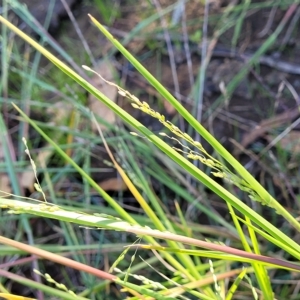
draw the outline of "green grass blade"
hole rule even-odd
[[[300,273],[300,268],[299,264],[275,258],[263,256],[222,245],[195,239],[168,232],[164,232],[154,229],[154,230],[147,226],[143,227],[136,224],[131,224],[118,218],[111,217],[109,216],[95,215],[72,211],[65,210],[55,205],[46,204],[40,201],[28,202],[0,197],[0,208],[10,209],[10,213],[28,213],[42,217],[55,219],[88,227],[93,227],[119,231],[132,233],[147,240],[151,240],[149,237],[179,242],[189,245],[193,245],[202,248],[225,252],[229,254],[246,258],[255,259],[257,262],[277,265],[279,267],[294,270]],[[170,249],[175,252],[186,251],[194,251],[192,250],[174,249]],[[156,242],[154,246],[145,246],[150,249],[158,246]]]
[[[51,287],[23,277],[3,270],[0,270],[0,275],[2,278],[6,277],[12,280],[13,281],[17,282],[22,285],[32,288],[38,291],[42,291],[48,295],[52,297],[58,297],[59,299],[70,300],[87,300],[89,299],[84,297],[78,296],[74,296],[71,294],[60,290],[56,288]],[[9,298],[12,299],[21,299],[24,297],[19,297],[21,298]]]
[[[212,136],[177,100],[173,97],[169,91],[136,60],[133,55],[124,48],[122,44],[115,39],[97,20],[90,16],[92,21],[99,29],[113,44],[132,64],[142,75],[161,95],[164,98],[174,106],[174,107],[187,121],[204,139],[208,141],[215,150],[232,166],[256,192],[259,196],[262,202],[274,208],[279,213],[285,217],[299,232],[300,230],[300,226],[299,222],[272,197],[249,172]],[[276,38],[281,31],[284,23],[282,23],[263,46],[256,52],[250,60],[248,64],[255,62],[269,47],[276,39]],[[236,77],[236,81],[240,80],[246,74],[247,70],[245,67]]]
[[[35,129],[38,132],[43,136],[46,141],[50,143],[61,156],[62,158],[73,166],[75,170],[77,170],[80,175],[87,180],[91,187],[93,187],[111,206],[118,214],[121,217],[127,221],[131,224],[137,224],[134,218],[131,217],[124,209],[99,186],[85,171],[81,168],[52,140],[36,125],[36,123],[26,116],[19,108],[15,106],[18,111]],[[194,277],[173,257],[171,255],[167,255],[166,257],[172,265],[186,275],[189,279],[193,281]],[[153,243],[151,244],[156,244],[156,241],[152,238],[148,237],[150,238],[146,238],[148,242]]]
[[[289,238],[269,222],[268,222],[262,217],[225,189],[183,157],[144,126],[133,118],[132,116],[120,108],[91,85],[54,56],[25,34],[19,30],[13,25],[0,16],[0,21],[11,29],[27,41],[70,77],[76,81],[88,91],[99,99],[110,108],[126,122],[138,130],[141,134],[145,136],[161,150],[193,176],[204,184],[227,202],[237,209],[243,214],[249,217],[253,222],[257,224],[267,232],[280,241],[288,243],[290,249],[296,249],[300,254],[300,247],[296,242]],[[31,123],[32,126],[42,134],[41,130],[31,121],[27,118],[26,120]],[[63,151],[57,150],[61,155],[65,155]],[[19,110],[19,111],[25,119],[27,117]],[[78,171],[82,174],[82,170]],[[93,183],[94,187],[97,184]],[[70,158],[65,157],[66,160]]]
[[[235,292],[236,291],[238,286],[246,274],[247,273],[247,269],[244,269],[238,276],[235,280],[227,293],[225,300],[231,300]]]

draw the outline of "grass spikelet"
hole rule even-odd
[[[209,260],[210,270],[212,274],[215,286],[215,289],[217,297],[221,300],[224,298],[221,295],[221,288],[218,283],[217,280],[217,278],[215,274],[213,264],[211,260]]]
[[[154,289],[155,290],[167,290],[167,288],[165,286],[158,282],[153,281],[149,279],[144,276],[135,274],[132,274],[126,271],[127,272],[124,272],[117,268],[115,268],[114,271],[121,274],[125,274],[126,276],[131,277],[137,280],[142,282],[146,287],[150,287]]]
[[[244,180],[230,171],[227,167],[208,153],[200,142],[194,140],[194,139],[171,122],[165,119],[165,116],[156,111],[151,108],[149,104],[145,101],[141,102],[138,98],[116,84],[112,82],[107,81],[99,74],[85,65],[83,68],[94,73],[95,74],[108,84],[113,86],[117,88],[120,95],[125,97],[130,100],[133,107],[140,110],[149,115],[160,121],[165,127],[178,137],[186,141],[194,147],[200,151],[200,153],[196,152],[180,142],[179,140],[173,137],[170,137],[163,132],[159,135],[164,136],[176,141],[178,143],[189,152],[179,151],[187,155],[187,158],[194,160],[199,160],[203,164],[214,170],[214,171],[210,173],[216,177],[225,179],[227,182],[236,186],[248,194],[248,195],[252,200],[260,202],[264,205],[271,205],[270,201],[263,200],[253,188]],[[178,148],[173,147],[174,149],[178,151]]]
[[[120,262],[124,259],[127,252],[129,251],[130,247],[127,247],[120,255],[117,259],[113,264],[109,270],[110,274],[113,270],[120,270],[116,268],[119,263]],[[135,256],[135,254],[131,259],[131,263],[129,267],[129,269],[131,265],[134,260]],[[136,240],[133,244],[133,245],[139,242],[140,240],[140,238]],[[124,281],[127,281],[127,277],[126,280]]]
[[[59,283],[52,278],[48,273],[43,274],[37,270],[35,269],[34,268],[34,272],[39,275],[43,277],[47,282],[54,284],[57,288],[70,294],[71,295],[75,297],[73,298],[78,298],[76,294],[72,291],[67,288],[64,284]]]
[[[34,161],[31,157],[29,149],[27,145],[27,142],[24,136],[22,139],[22,140],[25,146],[26,147],[25,152],[28,156],[33,170],[35,176],[36,182],[34,185],[35,189],[42,194],[44,201],[47,202],[46,197],[39,182],[37,174],[37,169]]]

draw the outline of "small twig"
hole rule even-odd
[[[269,31],[271,27],[274,20],[275,15],[277,11],[277,7],[273,6],[269,15],[268,20],[265,26],[257,35],[258,38],[261,38],[268,34]]]
[[[300,124],[300,118],[299,118],[294,122],[280,134],[274,139],[262,150],[258,156],[259,159],[261,159],[263,155],[264,155],[275,145],[283,138],[294,128]],[[247,169],[249,168],[253,165],[253,161],[251,161],[244,167]]]
[[[176,69],[175,57],[172,45],[172,43],[167,27],[167,23],[163,15],[162,15],[160,3],[156,0],[152,0],[152,1],[156,8],[160,17],[161,24],[164,32],[164,36],[167,46],[170,62],[173,80],[175,91],[175,95],[180,101],[180,93],[179,82]]]
[[[259,156],[260,158],[270,149],[275,145],[283,138],[294,128],[300,124],[300,118],[299,118],[295,121],[280,134],[264,148],[261,152]]]
[[[196,114],[195,116],[197,120],[201,123],[202,116],[203,102],[204,89],[205,79],[206,68],[208,63],[207,55],[208,45],[208,38],[207,40],[208,32],[208,28],[209,6],[209,1],[205,0],[204,14],[204,18],[202,28],[202,37],[201,58],[202,58],[201,63],[199,81],[199,90],[197,94],[196,105]],[[199,142],[201,138],[199,134],[196,134],[195,138],[196,139],[194,140]]]
[[[60,0],[62,3],[73,25],[75,30],[81,41],[83,45],[85,50],[89,56],[94,67],[96,64],[96,62],[88,44],[77,22],[66,0]]]
[[[276,94],[276,93],[273,92],[268,85],[264,83],[264,79],[252,68],[250,70],[251,73],[254,77],[261,85],[274,99],[278,98]]]
[[[284,47],[290,39],[292,33],[299,19],[300,15],[300,8],[299,6],[294,16],[291,21],[289,26],[283,39],[281,45],[281,47]]]
[[[186,17],[185,6],[183,7],[182,22],[183,40],[183,44],[186,56],[188,72],[189,74],[189,78],[191,87],[195,86],[194,85],[194,79],[192,65],[191,57],[191,53],[189,45],[189,40],[186,23]]]
[[[300,107],[300,97],[299,95],[293,86],[285,79],[283,81],[286,87],[287,87],[294,98],[298,106]]]
[[[38,34],[44,38],[53,48],[57,50],[57,49],[61,50],[62,49],[60,45],[57,42],[48,32],[35,18],[30,15],[31,19],[30,19],[33,23],[38,29]],[[75,62],[71,57],[71,56],[67,55],[69,56],[64,56],[64,57],[66,60],[76,71],[82,77],[88,81],[89,79],[87,76],[79,66]]]
[[[257,127],[244,137],[244,138],[241,143],[242,147],[246,147],[254,141],[259,137],[263,135],[268,131],[279,126],[284,123],[289,121],[299,116],[300,112],[299,107],[295,107],[297,108],[291,109],[281,114],[266,120],[263,120]],[[236,152],[235,150],[235,155],[237,155],[241,152],[238,149]]]

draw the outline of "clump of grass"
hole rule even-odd
[[[170,138],[178,142],[182,149],[171,147],[161,139],[93,87],[84,79],[53,55],[6,20],[0,16],[0,21],[33,46],[70,77],[108,106],[141,135],[146,138],[186,171],[222,198],[227,205],[243,250],[227,246],[219,242],[208,242],[193,237],[193,232],[183,235],[178,229],[178,224],[170,220],[165,210],[144,180],[140,177],[141,187],[150,192],[145,195],[133,183],[111,154],[103,136],[102,139],[114,165],[147,216],[148,225],[141,224],[136,217],[129,214],[111,197],[69,156],[61,148],[39,125],[14,104],[15,108],[20,114],[58,153],[72,167],[101,195],[113,209],[116,217],[103,214],[89,213],[48,203],[44,194],[45,203],[40,203],[18,200],[14,196],[10,199],[0,197],[0,208],[9,209],[10,213],[28,214],[46,218],[59,220],[61,225],[65,222],[87,227],[99,228],[133,234],[147,243],[129,246],[112,265],[124,263],[125,256],[130,254],[129,250],[134,249],[126,271],[115,270],[122,279],[105,272],[97,272],[86,263],[79,265],[75,262],[25,245],[0,236],[0,242],[34,254],[92,274],[100,278],[119,283],[135,300],[150,297],[157,299],[179,299],[185,297],[195,297],[201,299],[231,299],[244,277],[248,280],[254,299],[258,297],[252,279],[245,273],[252,274],[264,299],[274,299],[271,282],[267,272],[271,269],[281,268],[286,270],[299,272],[300,267],[292,261],[300,259],[300,246],[292,239],[245,204],[228,190],[218,184],[188,160],[198,160],[210,168],[213,176],[222,178],[238,187],[247,193],[251,199],[275,209],[282,217],[298,231],[300,226],[297,220],[274,199],[222,146],[215,138],[211,136],[175,98],[150,74],[142,66],[104,27],[91,17],[92,22],[99,28],[157,90],[165,98],[172,103],[181,115],[198,131],[231,166],[232,171],[226,166],[206,151],[202,145],[169,121],[160,113],[152,109],[147,102],[143,102],[126,90],[110,82],[106,82],[116,87],[121,95],[129,99],[134,107],[158,120],[175,136]],[[156,255],[156,261],[162,262],[171,280],[160,282],[135,273],[133,263],[136,258],[137,249],[152,250]],[[278,259],[261,255],[262,250],[258,241],[258,235],[288,254],[291,261]],[[226,279],[237,275],[232,287],[227,290],[224,289]],[[65,286],[53,281],[55,285],[63,290],[69,296],[75,296]],[[235,262],[239,265],[251,264],[249,268],[245,269],[237,267],[231,262]],[[127,282],[131,278],[141,281],[143,285]],[[83,297],[90,292],[86,291],[78,297]],[[36,190],[42,190],[39,182]],[[159,136],[168,137],[165,132]],[[186,141],[189,145],[182,144],[182,140]],[[145,262],[142,267],[150,267]],[[232,272],[226,272],[229,266]],[[47,280],[52,281],[51,277],[47,276]],[[183,227],[188,225],[183,221]],[[25,282],[29,287],[31,282]],[[92,69],[84,67],[87,71]],[[100,285],[99,289],[106,285]]]
[[[118,93],[122,96],[125,97],[131,101],[133,107],[140,110],[156,119],[161,123],[172,133],[181,139],[179,140],[173,137],[169,137],[165,132],[158,133],[162,136],[167,137],[175,141],[182,146],[185,150],[173,147],[177,151],[185,154],[188,159],[195,160],[199,160],[203,164],[215,171],[210,172],[216,177],[225,179],[228,182],[236,186],[242,190],[248,193],[250,198],[253,200],[258,201],[265,205],[269,205],[271,203],[265,201],[259,197],[258,193],[243,179],[239,176],[230,171],[227,167],[208,153],[204,148],[200,142],[196,141],[189,135],[176,126],[170,121],[166,120],[165,116],[158,112],[152,109],[149,104],[144,101],[140,101],[137,97],[133,95],[128,91],[113,83],[106,80],[98,73],[94,71],[90,68],[84,65],[83,68],[96,74],[104,81],[108,84],[114,86],[118,89]],[[183,144],[180,140],[184,140],[199,151],[198,152]]]

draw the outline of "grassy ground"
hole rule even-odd
[[[85,2],[69,7],[72,1],[62,4],[71,9],[68,13],[54,1],[47,2],[47,13],[25,7],[19,1],[4,1],[1,15],[39,42],[39,47],[24,41],[15,32],[2,24],[1,75],[0,158],[1,215],[1,256],[0,295],[13,300],[12,294],[39,299],[74,299],[73,291],[79,297],[91,299],[122,299],[129,295],[134,299],[150,298],[162,299],[298,299],[298,257],[299,152],[299,56],[298,4],[293,1],[280,2],[201,3],[195,1],[179,2],[167,1]],[[92,14],[161,82],[162,87],[114,40],[108,41],[86,14]],[[50,203],[44,207],[31,201],[11,195],[27,197]],[[115,261],[124,273],[108,273]],[[88,65],[108,82],[80,66]],[[144,244],[124,252],[124,245]],[[23,137],[25,137],[34,165],[29,159]],[[84,80],[93,84],[102,94],[94,91]],[[100,102],[99,98],[115,111],[115,115]],[[61,62],[65,62],[76,72],[72,74]],[[55,55],[54,59],[44,52],[45,48]],[[166,123],[160,115],[164,115],[173,123]],[[122,280],[112,284],[116,274]],[[215,141],[197,121],[215,137]],[[25,114],[18,113],[12,102]],[[168,91],[180,101],[175,101]],[[140,233],[134,224],[139,224]],[[134,102],[137,110],[129,103]]]

